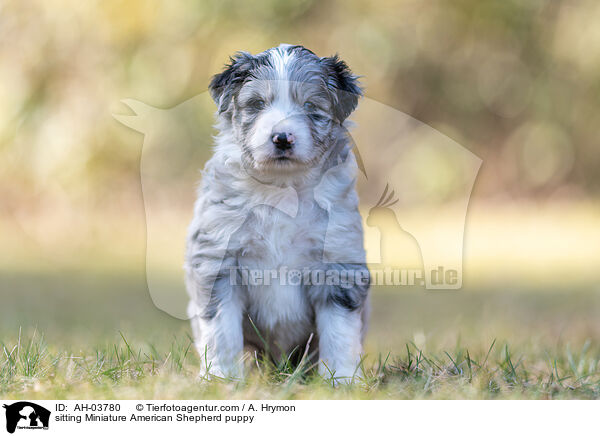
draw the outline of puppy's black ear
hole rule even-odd
[[[358,103],[358,98],[363,95],[357,76],[353,75],[346,63],[342,60],[340,60],[337,54],[331,57],[326,57],[319,59],[327,70],[328,78],[328,85],[334,96],[334,109],[336,117],[342,122],[354,111]]]
[[[209,91],[218,108],[219,113],[225,112],[229,109],[232,98],[242,85],[250,73],[253,65],[254,57],[250,54],[246,52],[239,52],[230,59],[230,63],[226,65],[224,71],[214,76],[209,85]]]

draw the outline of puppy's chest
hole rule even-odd
[[[265,206],[257,206],[250,213],[244,225],[241,233],[238,262],[243,266],[262,269],[283,267],[292,268],[300,268],[309,267],[321,261],[324,240],[327,228],[327,213],[315,203],[310,201],[301,201],[296,216],[291,216],[276,208]]]
[[[312,311],[303,287],[298,281],[298,277],[290,277],[294,270],[302,271],[306,267],[310,268],[322,260],[322,253],[327,224],[326,213],[315,204],[308,202],[301,202],[296,216],[291,216],[277,209],[266,206],[255,206],[240,230],[240,234],[237,261],[240,266],[249,270],[249,274],[257,274],[258,280],[251,279],[247,287],[247,310],[260,329],[264,329],[284,349],[298,341],[310,330]]]

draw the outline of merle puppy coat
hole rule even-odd
[[[214,76],[209,88],[218,109],[214,155],[205,166],[192,221],[189,228],[185,266],[187,288],[191,298],[189,309],[197,350],[200,354],[204,373],[220,376],[241,377],[244,345],[268,351],[274,359],[298,349],[302,352],[312,334],[311,349],[318,348],[319,369],[324,375],[350,381],[357,373],[367,319],[369,279],[363,244],[363,233],[355,185],[357,166],[344,122],[357,105],[361,90],[355,77],[339,57],[319,57],[302,46],[281,45],[256,55],[237,53],[221,74]]]

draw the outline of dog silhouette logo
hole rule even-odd
[[[335,179],[336,172],[347,173],[346,165],[357,166],[356,179],[359,212],[363,214],[364,241],[347,241],[348,246],[365,244],[367,265],[374,270],[370,277],[386,276],[385,271],[393,270],[392,284],[404,284],[404,277],[413,277],[418,287],[426,289],[461,289],[462,283],[464,235],[471,194],[482,162],[480,158],[444,134],[405,113],[364,96],[346,128],[352,151],[349,159],[332,149],[322,163],[319,183],[313,191],[314,200],[328,215],[323,246],[316,251],[323,251],[323,264],[362,263],[364,259],[352,259],[350,250],[340,250],[335,247],[336,224],[345,212],[326,198],[328,184]],[[140,161],[140,175],[146,219],[146,277],[149,293],[155,306],[178,319],[189,319],[193,314],[187,311],[189,297],[182,279],[170,280],[163,265],[167,262],[179,269],[185,261],[185,242],[196,194],[195,183],[198,170],[209,157],[213,146],[214,102],[209,92],[203,92],[169,108],[154,107],[137,100],[125,99],[121,102],[131,110],[129,114],[113,114],[114,118],[125,126],[143,134]],[[294,187],[283,188],[276,183],[258,178],[255,185],[268,192],[269,203],[253,205],[275,214],[283,213],[293,218],[303,210]],[[240,236],[246,217],[242,215],[229,232],[224,232],[217,258],[227,253],[232,237]],[[248,172],[246,160],[239,170]],[[372,286],[383,283],[374,279]]]
[[[14,433],[16,429],[42,429],[47,430],[49,426],[49,421],[51,412],[45,408],[34,403],[23,401],[3,406],[6,410],[6,428],[9,433]]]

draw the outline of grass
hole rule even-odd
[[[373,316],[360,378],[354,385],[333,387],[331,379],[321,378],[308,362],[294,368],[285,358],[275,364],[259,356],[246,354],[247,378],[243,381],[219,380],[198,380],[198,357],[192,345],[188,323],[168,316],[154,307],[147,293],[142,274],[108,275],[72,272],[50,275],[3,275],[3,304],[0,308],[0,397],[17,399],[68,398],[112,399],[158,398],[162,399],[251,398],[302,399],[308,398],[417,399],[503,399],[600,398],[600,327],[597,323],[600,299],[593,287],[572,292],[563,289],[535,290],[494,288],[448,292],[428,292],[420,290],[376,289],[373,293]]]
[[[439,399],[458,398],[531,398],[540,399],[563,398],[598,398],[600,393],[599,352],[592,349],[589,340],[577,351],[567,347],[534,355],[524,350],[512,350],[508,343],[492,342],[487,351],[461,347],[439,353],[425,353],[413,343],[406,344],[404,353],[366,356],[362,365],[364,376],[358,378],[354,385],[333,387],[331,379],[322,378],[307,364],[293,368],[286,359],[274,364],[254,356],[249,356],[247,363],[249,375],[244,381],[218,380],[196,380],[198,361],[189,336],[174,337],[168,348],[161,350],[151,344],[131,344],[123,334],[120,342],[75,352],[50,345],[36,331],[26,337],[20,335],[15,343],[2,343],[2,365],[0,375],[0,396],[14,398],[159,398],[163,399],[204,398],[272,398],[283,399],[328,398],[394,399],[435,398]]]

